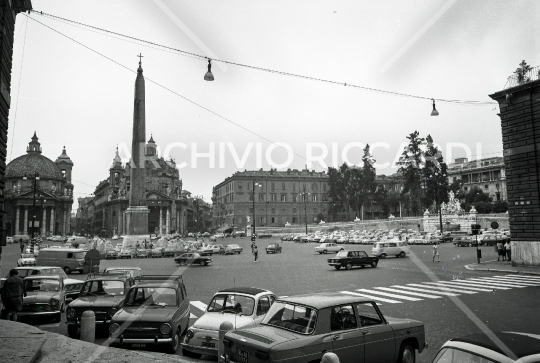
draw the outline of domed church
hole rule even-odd
[[[64,146],[61,154],[54,162],[42,154],[42,149],[35,132],[27,148],[27,153],[13,160],[7,165],[5,175],[5,207],[6,215],[4,219],[4,227],[8,236],[19,235],[23,234],[48,236],[55,235],[69,235],[71,230],[70,221],[73,200],[73,186],[71,182],[73,163],[67,154]]]

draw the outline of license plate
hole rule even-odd
[[[132,344],[131,346],[134,348],[145,348],[146,344]]]
[[[215,343],[209,342],[202,342],[202,346],[205,347],[215,347]]]
[[[238,355],[237,359],[238,363],[248,363],[248,356],[249,356],[248,352],[240,349],[238,349]]]

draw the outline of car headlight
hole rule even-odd
[[[186,331],[186,336],[188,339],[192,339],[194,335],[194,333],[192,329],[188,329],[187,333]]]
[[[108,311],[108,315],[111,317],[113,317],[117,311],[117,309],[116,308],[112,308]]]
[[[160,332],[165,335],[169,334],[171,332],[172,328],[170,324],[166,323],[160,326]]]
[[[112,334],[114,334],[119,328],[120,327],[119,324],[115,323],[114,323],[109,326],[109,332]]]
[[[74,318],[76,315],[76,313],[74,309],[68,309],[66,313],[66,316],[69,318]]]
[[[59,300],[55,299],[56,298],[51,298],[50,303],[51,307],[52,305],[53,307],[58,305],[59,304]]]

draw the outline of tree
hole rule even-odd
[[[487,207],[486,204],[491,204],[492,200],[491,196],[487,193],[486,193],[481,189],[477,187],[473,187],[467,191],[461,190],[457,196],[462,202],[462,208],[467,211],[471,209],[472,205],[480,213],[487,213],[491,212],[491,208]],[[477,209],[480,208],[481,210]]]
[[[391,213],[395,212],[397,209],[399,205],[401,196],[400,194],[394,191],[388,191],[387,193],[385,189],[385,197],[382,201],[382,206],[384,214],[387,216]]]
[[[514,73],[517,77],[518,83],[522,84],[520,83],[530,82],[531,80],[527,73],[532,69],[526,62],[524,59],[519,65],[519,66]]]
[[[345,198],[344,193],[343,177],[339,169],[331,167],[330,166],[328,170],[329,182],[329,188],[328,192],[329,204],[329,214],[335,219],[338,212],[344,208],[344,202]]]
[[[420,137],[418,131],[416,131],[407,136],[409,143],[405,148],[398,162],[401,167],[397,170],[403,174],[404,187],[401,193],[402,195],[409,194],[411,201],[411,207],[414,214],[418,214],[421,208],[421,202],[422,192],[421,190],[422,174],[421,168],[424,162],[421,147],[425,143],[425,139]]]

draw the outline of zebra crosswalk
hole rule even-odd
[[[389,287],[374,287],[357,289],[353,291],[339,291],[338,293],[349,295],[364,297],[375,301],[378,305],[385,304],[397,304],[405,302],[415,302],[422,301],[426,299],[438,299],[449,296],[452,297],[463,295],[472,295],[485,292],[501,291],[531,287],[540,287],[540,276],[508,275],[501,275],[503,276],[482,277],[463,279],[457,279],[449,281],[433,281],[418,283],[411,283],[400,285],[393,285]],[[191,301],[190,304],[197,309],[192,309],[191,318],[196,318],[202,315],[208,306],[200,301]]]

